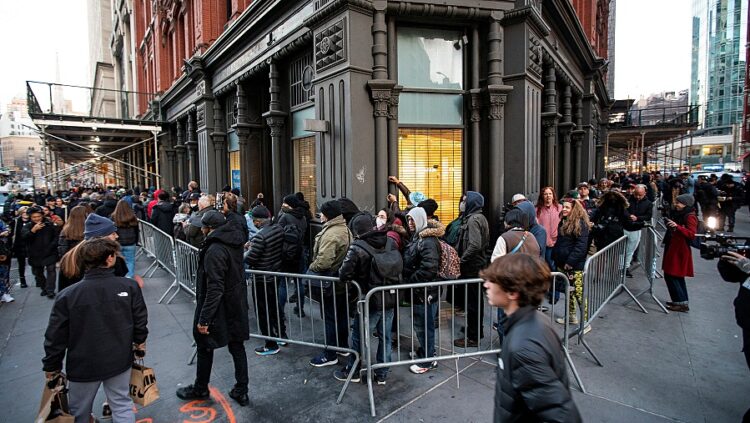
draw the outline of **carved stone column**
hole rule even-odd
[[[195,181],[198,179],[197,166],[197,158],[198,160],[197,150],[196,127],[195,116],[193,112],[189,112],[187,121],[186,140],[185,144],[187,148],[188,156],[187,172],[189,181]]]
[[[571,134],[574,147],[575,179],[574,183],[577,184],[586,179],[583,174],[583,167],[584,159],[582,149],[583,142],[586,132],[583,128],[582,123],[582,112],[583,108],[582,103],[582,97],[580,93],[577,96],[575,104],[574,120],[577,128]]]
[[[571,181],[571,171],[572,167],[571,158],[571,133],[575,126],[572,120],[571,88],[569,83],[565,85],[563,92],[563,114],[562,121],[559,125],[563,150],[562,153],[562,175],[561,184],[556,187],[558,193],[563,193],[570,189]]]
[[[280,77],[276,62],[269,60],[269,92],[270,96],[269,111],[263,114],[267,125],[270,129],[271,141],[272,183],[273,202],[280,205],[283,196],[282,185],[282,175],[281,144],[284,133],[284,127],[287,114],[281,110],[280,93],[281,89],[279,79]]]
[[[164,150],[166,158],[166,169],[161,172],[169,179],[163,182],[163,186],[176,186],[175,178],[174,174],[176,169],[176,152],[173,148],[169,147],[165,147]],[[125,173],[130,173],[127,169]]]
[[[555,186],[555,152],[557,133],[557,128],[560,116],[557,110],[556,74],[554,64],[550,61],[546,70],[546,74],[544,80],[545,84],[544,93],[545,102],[542,117],[542,121],[544,129],[544,166],[543,170],[545,186]]]
[[[217,184],[221,184],[223,180],[230,178],[227,169],[226,136],[224,118],[224,111],[219,100],[214,100],[213,105],[213,130],[210,134],[212,140],[214,152],[214,161],[213,165],[217,183],[216,187],[205,187],[208,189],[216,191],[222,188]]]
[[[177,143],[174,148],[176,153],[176,160],[177,180],[173,182],[175,186],[186,187],[187,183],[185,171],[186,165],[186,148],[184,144],[185,138],[184,122],[178,119],[177,124]]]

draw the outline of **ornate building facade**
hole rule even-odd
[[[138,80],[144,91],[161,92],[157,105],[140,105],[146,113],[157,113],[167,130],[160,138],[159,160],[164,187],[198,180],[203,188],[213,192],[228,184],[239,187],[247,199],[262,191],[277,210],[283,194],[300,191],[314,204],[348,196],[361,208],[373,211],[384,205],[389,192],[397,193],[387,176],[396,175],[411,188],[439,201],[438,217],[447,222],[457,214],[461,193],[473,189],[485,194],[487,211],[493,216],[518,191],[534,199],[542,186],[552,185],[560,192],[596,175],[601,158],[602,125],[609,102],[605,81],[606,14],[595,18],[600,24],[593,33],[569,0],[445,0],[438,5],[414,0],[256,0],[252,2],[197,0],[193,2],[134,0]],[[140,20],[139,4],[146,8]]]

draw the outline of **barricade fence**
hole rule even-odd
[[[625,284],[627,236],[623,236],[617,240],[599,251],[587,259],[584,269],[583,277],[582,298],[581,304],[577,311],[580,315],[578,327],[575,332],[579,340],[590,353],[599,366],[604,366],[584,339],[586,327],[590,325],[608,303],[617,295],[625,291],[644,313],[649,313],[637,299]]]
[[[181,285],[178,283],[177,272],[175,262],[175,243],[172,237],[149,223],[139,220],[139,229],[142,246],[149,258],[153,258],[154,260],[144,273],[146,277],[150,278],[160,268],[164,270],[175,278],[172,283],[157,302],[161,303],[172,290],[176,288],[178,293]],[[174,297],[173,295],[170,300]]]
[[[666,314],[670,313],[655,295],[653,290],[656,279],[661,276],[658,270],[658,257],[660,257],[659,246],[661,238],[657,231],[652,227],[646,227],[641,230],[641,236],[638,251],[638,260],[645,273],[649,286],[635,295],[636,298],[640,298],[644,294],[648,293],[653,300]]]
[[[181,240],[174,240],[174,249],[175,271],[176,280],[179,287],[166,303],[169,304],[172,300],[182,289],[194,297],[197,283],[197,274],[199,262],[199,249]]]

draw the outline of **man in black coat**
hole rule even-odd
[[[253,223],[259,230],[253,238],[251,246],[246,258],[246,262],[251,269],[263,271],[279,271],[281,267],[281,257],[284,232],[280,225],[271,223],[270,214],[267,208],[263,206],[257,206],[252,211]],[[258,322],[261,333],[265,336],[286,339],[286,332],[284,310],[280,308],[277,293],[281,284],[286,284],[286,279],[268,276],[254,276],[253,293],[258,315]],[[255,349],[255,353],[262,356],[276,354],[279,350],[278,342],[271,340],[266,340],[264,346]]]
[[[486,269],[481,272],[489,303],[503,309],[509,317],[504,324],[505,334],[498,360],[494,418],[495,422],[517,422],[540,421],[576,423],[582,420],[570,392],[565,359],[560,340],[546,317],[537,310],[550,283],[551,277],[548,266],[540,258],[525,254],[513,254],[499,257]]]
[[[628,207],[627,211],[631,222],[641,225],[650,222],[653,216],[653,203],[647,197],[647,186],[640,184],[635,186],[632,194],[628,199]],[[635,256],[637,263],[637,256],[636,252],[640,243],[641,233],[640,228],[630,228],[633,230],[624,229],[624,234],[628,237],[628,241],[626,249],[626,273],[627,277],[633,277],[629,268]]]
[[[170,236],[173,236],[174,225],[173,220],[176,213],[175,205],[169,201],[169,194],[165,191],[161,191],[158,196],[158,203],[153,208],[151,218],[151,223],[156,227]]]
[[[209,397],[208,384],[210,379],[214,350],[227,346],[234,362],[236,383],[228,395],[243,406],[249,404],[247,358],[243,342],[249,338],[248,299],[243,267],[243,246],[247,238],[228,223],[222,213],[213,210],[206,213],[201,220],[202,229],[206,235],[206,239],[202,245],[199,258],[196,295],[196,307],[193,333],[197,348],[197,374],[194,384],[178,389],[176,395],[183,400],[205,399]]]
[[[21,236],[26,245],[27,256],[36,280],[36,286],[42,289],[40,295],[45,296],[51,299],[55,297],[57,250],[59,231],[55,224],[48,219],[44,218],[44,214],[41,208],[37,206],[30,208],[27,212],[31,220],[23,226]]]

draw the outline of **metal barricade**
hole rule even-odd
[[[360,309],[365,312],[362,321],[364,348],[362,354],[363,368],[367,375],[368,392],[372,417],[376,415],[373,385],[373,378],[375,370],[397,366],[425,364],[431,367],[441,361],[455,360],[456,382],[460,388],[458,360],[462,358],[476,358],[481,360],[484,355],[498,354],[501,350],[499,335],[494,322],[497,309],[486,303],[482,278],[461,280],[377,287],[370,290],[361,303]],[[377,349],[373,350],[372,339],[373,329],[379,334],[380,342],[389,338],[383,335],[391,332],[395,330],[395,352],[391,352],[391,359],[384,357],[373,363],[373,357],[377,358]],[[583,385],[568,351],[568,334],[569,308],[565,307],[564,316],[565,324],[561,338],[566,359],[577,382],[583,392]],[[395,303],[396,307],[392,312],[395,323],[388,327],[388,318],[382,318],[390,312],[385,306],[386,302]],[[567,297],[570,285],[566,276],[561,273],[554,273],[553,281],[560,278]],[[457,313],[457,306],[466,311],[466,318]],[[440,299],[447,296],[454,302],[452,306]],[[554,322],[555,312],[553,303],[550,315]],[[426,352],[434,342],[434,350],[430,355]],[[391,351],[391,345],[383,345],[383,351]],[[433,298],[439,289],[442,295]],[[406,344],[402,343],[402,338],[407,339]],[[469,335],[470,329],[477,329]],[[476,327],[469,328],[469,324]]]
[[[175,275],[177,284],[177,288],[174,294],[167,301],[168,305],[182,289],[195,298],[197,281],[197,274],[199,262],[199,249],[181,240],[174,240]]]
[[[349,339],[352,318],[361,319],[361,314],[354,311],[362,295],[359,285],[355,282],[343,282],[334,277],[250,270],[246,272],[248,279],[248,287],[255,325],[251,321],[250,336],[257,339],[315,347],[347,357],[352,353],[354,358],[350,371],[337,399],[337,403],[341,402],[355,372],[359,368],[361,357],[359,350],[351,347]],[[286,307],[291,296],[297,294],[295,312],[289,312]],[[313,367],[305,377],[305,384],[310,376]],[[331,334],[326,331],[326,326],[333,329]],[[309,306],[306,312],[304,305],[307,302]],[[362,329],[361,320],[358,326]],[[360,340],[363,340],[360,329]]]
[[[147,278],[152,277],[155,272],[160,268],[176,278],[160,298],[158,302],[161,303],[173,289],[180,289],[176,276],[177,274],[175,263],[175,244],[173,238],[149,223],[141,221],[139,221],[144,247],[148,255],[154,257],[154,261],[147,269],[144,273]]]
[[[153,240],[153,231],[154,227],[145,221],[139,220],[139,236],[140,252],[145,254],[148,258],[153,260],[144,273],[147,274],[153,267],[158,265],[154,251],[155,250]]]
[[[669,312],[656,296],[653,291],[655,280],[661,276],[658,270],[657,258],[660,257],[659,244],[661,241],[661,237],[657,231],[652,227],[646,227],[641,230],[641,238],[640,245],[638,249],[638,260],[645,273],[647,279],[649,283],[649,287],[634,295],[637,299],[647,292],[651,297],[662,310],[668,314]],[[628,304],[629,300],[624,304]]]
[[[644,313],[649,313],[625,285],[626,269],[625,257],[627,245],[627,236],[623,236],[587,259],[584,269],[583,280],[583,303],[579,309],[581,314],[580,324],[575,333],[578,337],[579,342],[587,349],[599,366],[604,366],[584,339],[585,330],[611,300],[624,290]]]

